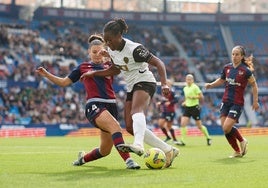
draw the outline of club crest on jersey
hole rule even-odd
[[[238,73],[239,75],[243,75],[243,71],[239,71]]]
[[[123,60],[127,65],[129,62],[129,61],[128,57],[124,57]]]

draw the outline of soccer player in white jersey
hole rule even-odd
[[[112,59],[113,65],[108,69],[104,71],[97,71],[84,73],[81,77],[81,79],[87,76],[109,76],[116,75],[122,72],[127,86],[127,95],[124,110],[124,116],[126,125],[126,129],[130,134],[134,135],[134,144],[122,144],[117,146],[118,149],[124,152],[133,152],[141,156],[144,152],[144,142],[153,147],[159,148],[165,152],[167,159],[165,167],[170,167],[175,157],[179,154],[179,150],[165,143],[146,127],[146,121],[145,112],[147,109],[151,99],[156,91],[156,79],[148,67],[149,64],[156,67],[160,78],[162,92],[165,97],[170,93],[170,89],[167,84],[167,79],[165,66],[162,61],[151,53],[142,44],[136,43],[123,37],[123,33],[127,33],[128,27],[124,19],[117,18],[106,23],[103,30],[104,38],[107,47],[107,51],[103,50],[101,55],[108,56]]]

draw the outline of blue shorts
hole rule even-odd
[[[220,114],[221,118],[223,116],[231,118],[235,120],[236,120],[237,124],[239,121],[239,119],[241,115],[243,110],[243,106],[238,105],[231,103],[221,103]]]
[[[85,111],[85,115],[89,122],[93,124],[97,129],[98,127],[98,126],[95,121],[95,120],[104,110],[108,110],[111,114],[117,121],[118,117],[118,112],[116,103],[112,103],[96,102],[88,102],[86,105]]]
[[[172,121],[174,120],[175,116],[175,112],[165,112],[161,113],[161,118],[166,120],[167,121],[171,122]]]

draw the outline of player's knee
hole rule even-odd
[[[230,132],[232,128],[233,127],[226,126],[222,126],[222,129],[224,133],[225,134],[231,133]]]
[[[109,132],[112,134],[118,132],[122,132],[122,130],[119,123],[117,122],[113,124],[109,124],[111,125],[107,128],[109,128]]]

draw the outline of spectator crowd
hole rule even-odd
[[[22,24],[14,23],[9,23],[1,24],[0,29],[0,124],[54,124],[58,123],[79,124],[85,124],[89,122],[84,117],[85,94],[83,87],[78,84],[75,86],[64,88],[57,87],[36,74],[35,70],[38,66],[42,65],[52,73],[61,76],[65,76],[78,64],[88,59],[87,52],[87,40],[90,33],[100,31],[100,24],[84,24],[79,22],[65,21],[35,21],[31,27]],[[125,36],[142,43],[165,62],[168,76],[172,80],[176,82],[184,82],[185,75],[189,73],[188,65],[186,60],[180,57],[175,45],[168,43],[162,32],[160,25],[151,25],[147,27],[139,26],[130,24],[130,32]],[[181,28],[173,29],[179,41],[183,41],[183,46],[206,81],[212,80],[219,74],[216,70],[228,61],[226,55],[222,49],[212,51],[206,56],[197,54],[199,45],[205,40],[216,41],[215,36],[203,33],[193,33],[186,29]],[[202,112],[203,122],[207,125],[219,125],[218,118],[218,105],[220,105],[221,95],[214,93],[207,93],[202,104]],[[123,81],[120,75],[116,77],[114,85],[116,90],[120,117],[119,121],[123,124],[123,102],[125,98],[125,91],[122,86]],[[256,76],[259,81],[261,86],[267,87],[268,83],[266,75],[268,60],[264,58],[259,61],[256,66]],[[268,126],[268,116],[266,112],[268,109],[268,97],[264,95],[260,97],[262,107],[259,113],[259,120],[261,124]],[[147,118],[150,123],[154,124],[158,113],[155,105],[160,96],[158,92],[153,99],[150,109],[147,113]],[[178,120],[180,115],[180,104],[178,104],[178,116]],[[182,87],[177,87],[176,90],[179,94]]]

